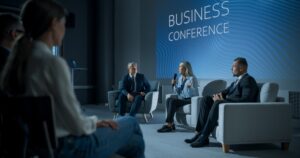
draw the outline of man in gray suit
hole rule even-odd
[[[194,137],[190,139],[185,139],[185,143],[191,143],[191,147],[201,147],[205,146],[209,144],[209,140],[208,138],[210,134],[214,129],[217,125],[219,108],[219,103],[232,102],[256,102],[258,93],[258,87],[256,82],[254,78],[247,73],[248,64],[246,58],[239,57],[234,60],[232,67],[233,76],[237,77],[237,80],[234,82],[227,88],[221,92],[213,95],[214,96],[205,96],[201,101],[200,105],[201,107],[199,112],[198,119],[196,127],[196,133]]]

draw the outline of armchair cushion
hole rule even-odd
[[[259,97],[259,101],[263,103],[264,102],[275,102],[277,97],[279,87],[277,83],[265,82],[267,83],[262,84],[261,87]]]
[[[221,91],[222,90],[226,88],[226,83],[227,85],[226,81],[222,80],[214,80],[208,83],[208,84],[204,86],[202,93],[202,96],[210,96]]]

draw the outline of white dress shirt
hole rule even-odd
[[[26,70],[26,95],[33,96],[50,96],[54,110],[55,120],[55,128],[57,137],[61,137],[69,135],[77,135],[77,136],[90,134],[94,132],[96,129],[97,116],[92,116],[88,117],[82,114],[79,103],[76,98],[73,88],[71,84],[70,72],[69,68],[67,64],[63,58],[52,55],[51,51],[48,46],[44,43],[40,41],[35,41],[33,45],[33,53],[29,60]]]

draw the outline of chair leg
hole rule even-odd
[[[150,122],[149,121],[147,117],[147,114],[143,114],[144,118],[146,123]]]
[[[153,119],[153,113],[152,112],[148,113],[150,114],[150,118]]]
[[[289,142],[282,142],[281,145],[281,149],[285,151],[288,151],[289,147]]]
[[[228,153],[229,151],[230,146],[227,144],[222,144],[222,148],[224,153]]]

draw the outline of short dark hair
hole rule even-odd
[[[237,57],[237,58],[233,60],[236,62],[238,62],[238,64],[242,65],[247,67],[248,65],[246,58],[241,57]]]
[[[1,41],[6,38],[6,37],[11,29],[13,29],[15,26],[20,25],[21,25],[21,22],[20,17],[12,13],[0,13],[0,41]]]

